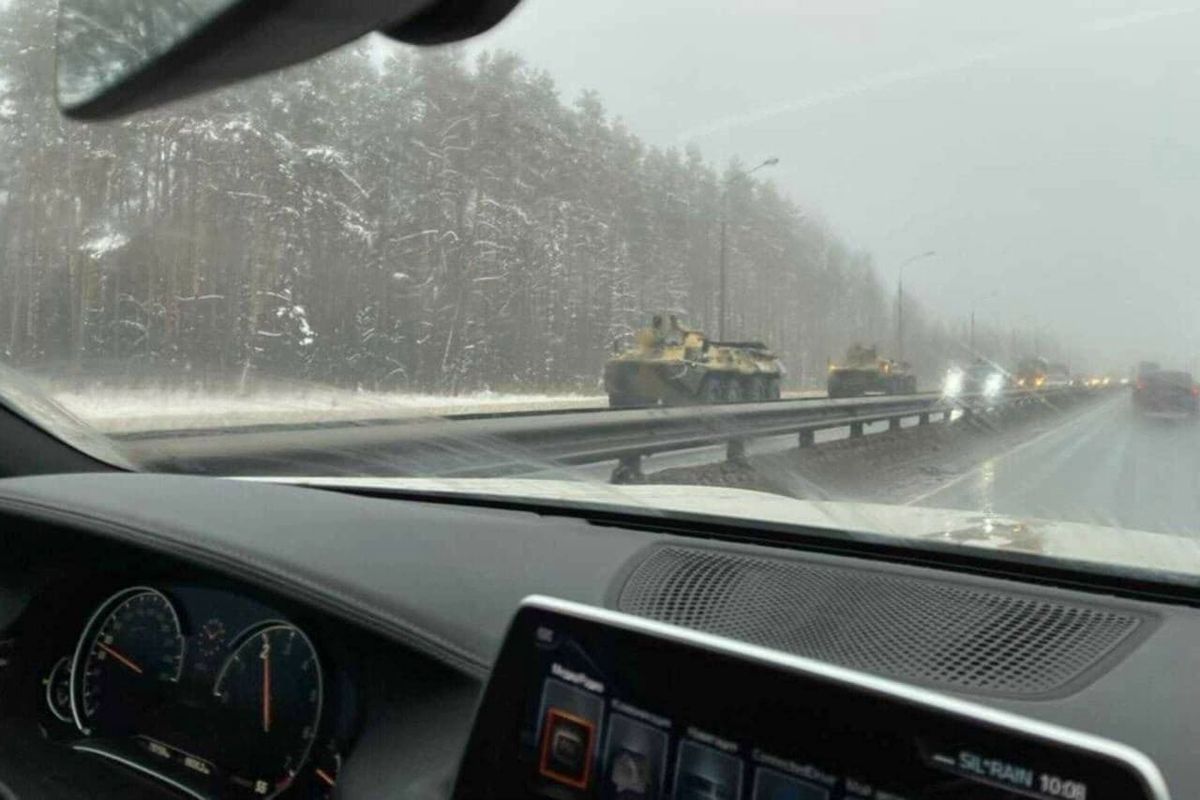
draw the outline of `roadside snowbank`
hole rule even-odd
[[[597,410],[609,407],[605,395],[480,392],[458,395],[444,395],[346,390],[317,385],[264,386],[242,394],[234,390],[166,389],[150,387],[64,387],[45,382],[42,389],[67,410],[103,433],[113,434],[271,424],[297,424],[472,414],[559,410]],[[821,398],[823,391],[784,391],[784,399]]]
[[[190,429],[261,424],[285,424],[467,414],[607,407],[605,396],[495,393],[485,392],[454,396],[354,391],[317,387],[240,394],[198,391],[149,389],[103,389],[60,391],[53,394],[54,399],[72,413],[106,433],[129,433],[154,430]]]

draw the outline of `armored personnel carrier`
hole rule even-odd
[[[612,407],[730,403],[767,401],[779,398],[784,370],[778,357],[762,342],[720,342],[709,340],[702,332],[685,328],[673,314],[653,315],[650,327],[637,331],[632,348],[611,357],[605,366],[604,383]]]
[[[874,346],[867,347],[856,343],[849,347],[843,361],[839,364],[830,364],[827,380],[827,393],[830,398],[854,397],[872,394],[894,395],[917,393],[916,377],[907,363],[880,358]]]

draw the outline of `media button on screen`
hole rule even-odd
[[[660,797],[667,756],[667,735],[664,731],[619,713],[609,715],[604,757],[605,777],[600,795],[607,800],[655,800]]]
[[[740,759],[715,748],[685,740],[680,743],[675,776],[674,797],[678,800],[737,800],[741,797],[742,775],[743,766]]]
[[[586,789],[590,781],[595,727],[591,721],[556,708],[549,708],[544,726],[539,770],[544,776],[576,788]]]

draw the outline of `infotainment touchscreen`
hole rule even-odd
[[[1144,756],[1122,745],[1024,719],[890,681],[600,609],[544,598],[530,598],[523,604],[510,629],[481,704],[455,786],[457,799],[485,798],[763,800],[1165,800],[1168,794],[1155,767]]]

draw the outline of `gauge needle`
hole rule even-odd
[[[270,686],[270,680],[269,651],[266,651],[262,660],[263,667],[262,692],[262,723],[264,732],[269,732],[271,719]]]
[[[320,768],[316,768],[315,773],[321,780],[331,787],[335,785],[335,780],[326,772]]]
[[[142,674],[143,670],[140,666],[124,655],[103,642],[97,642],[98,646],[119,662],[131,670],[138,674]]]

